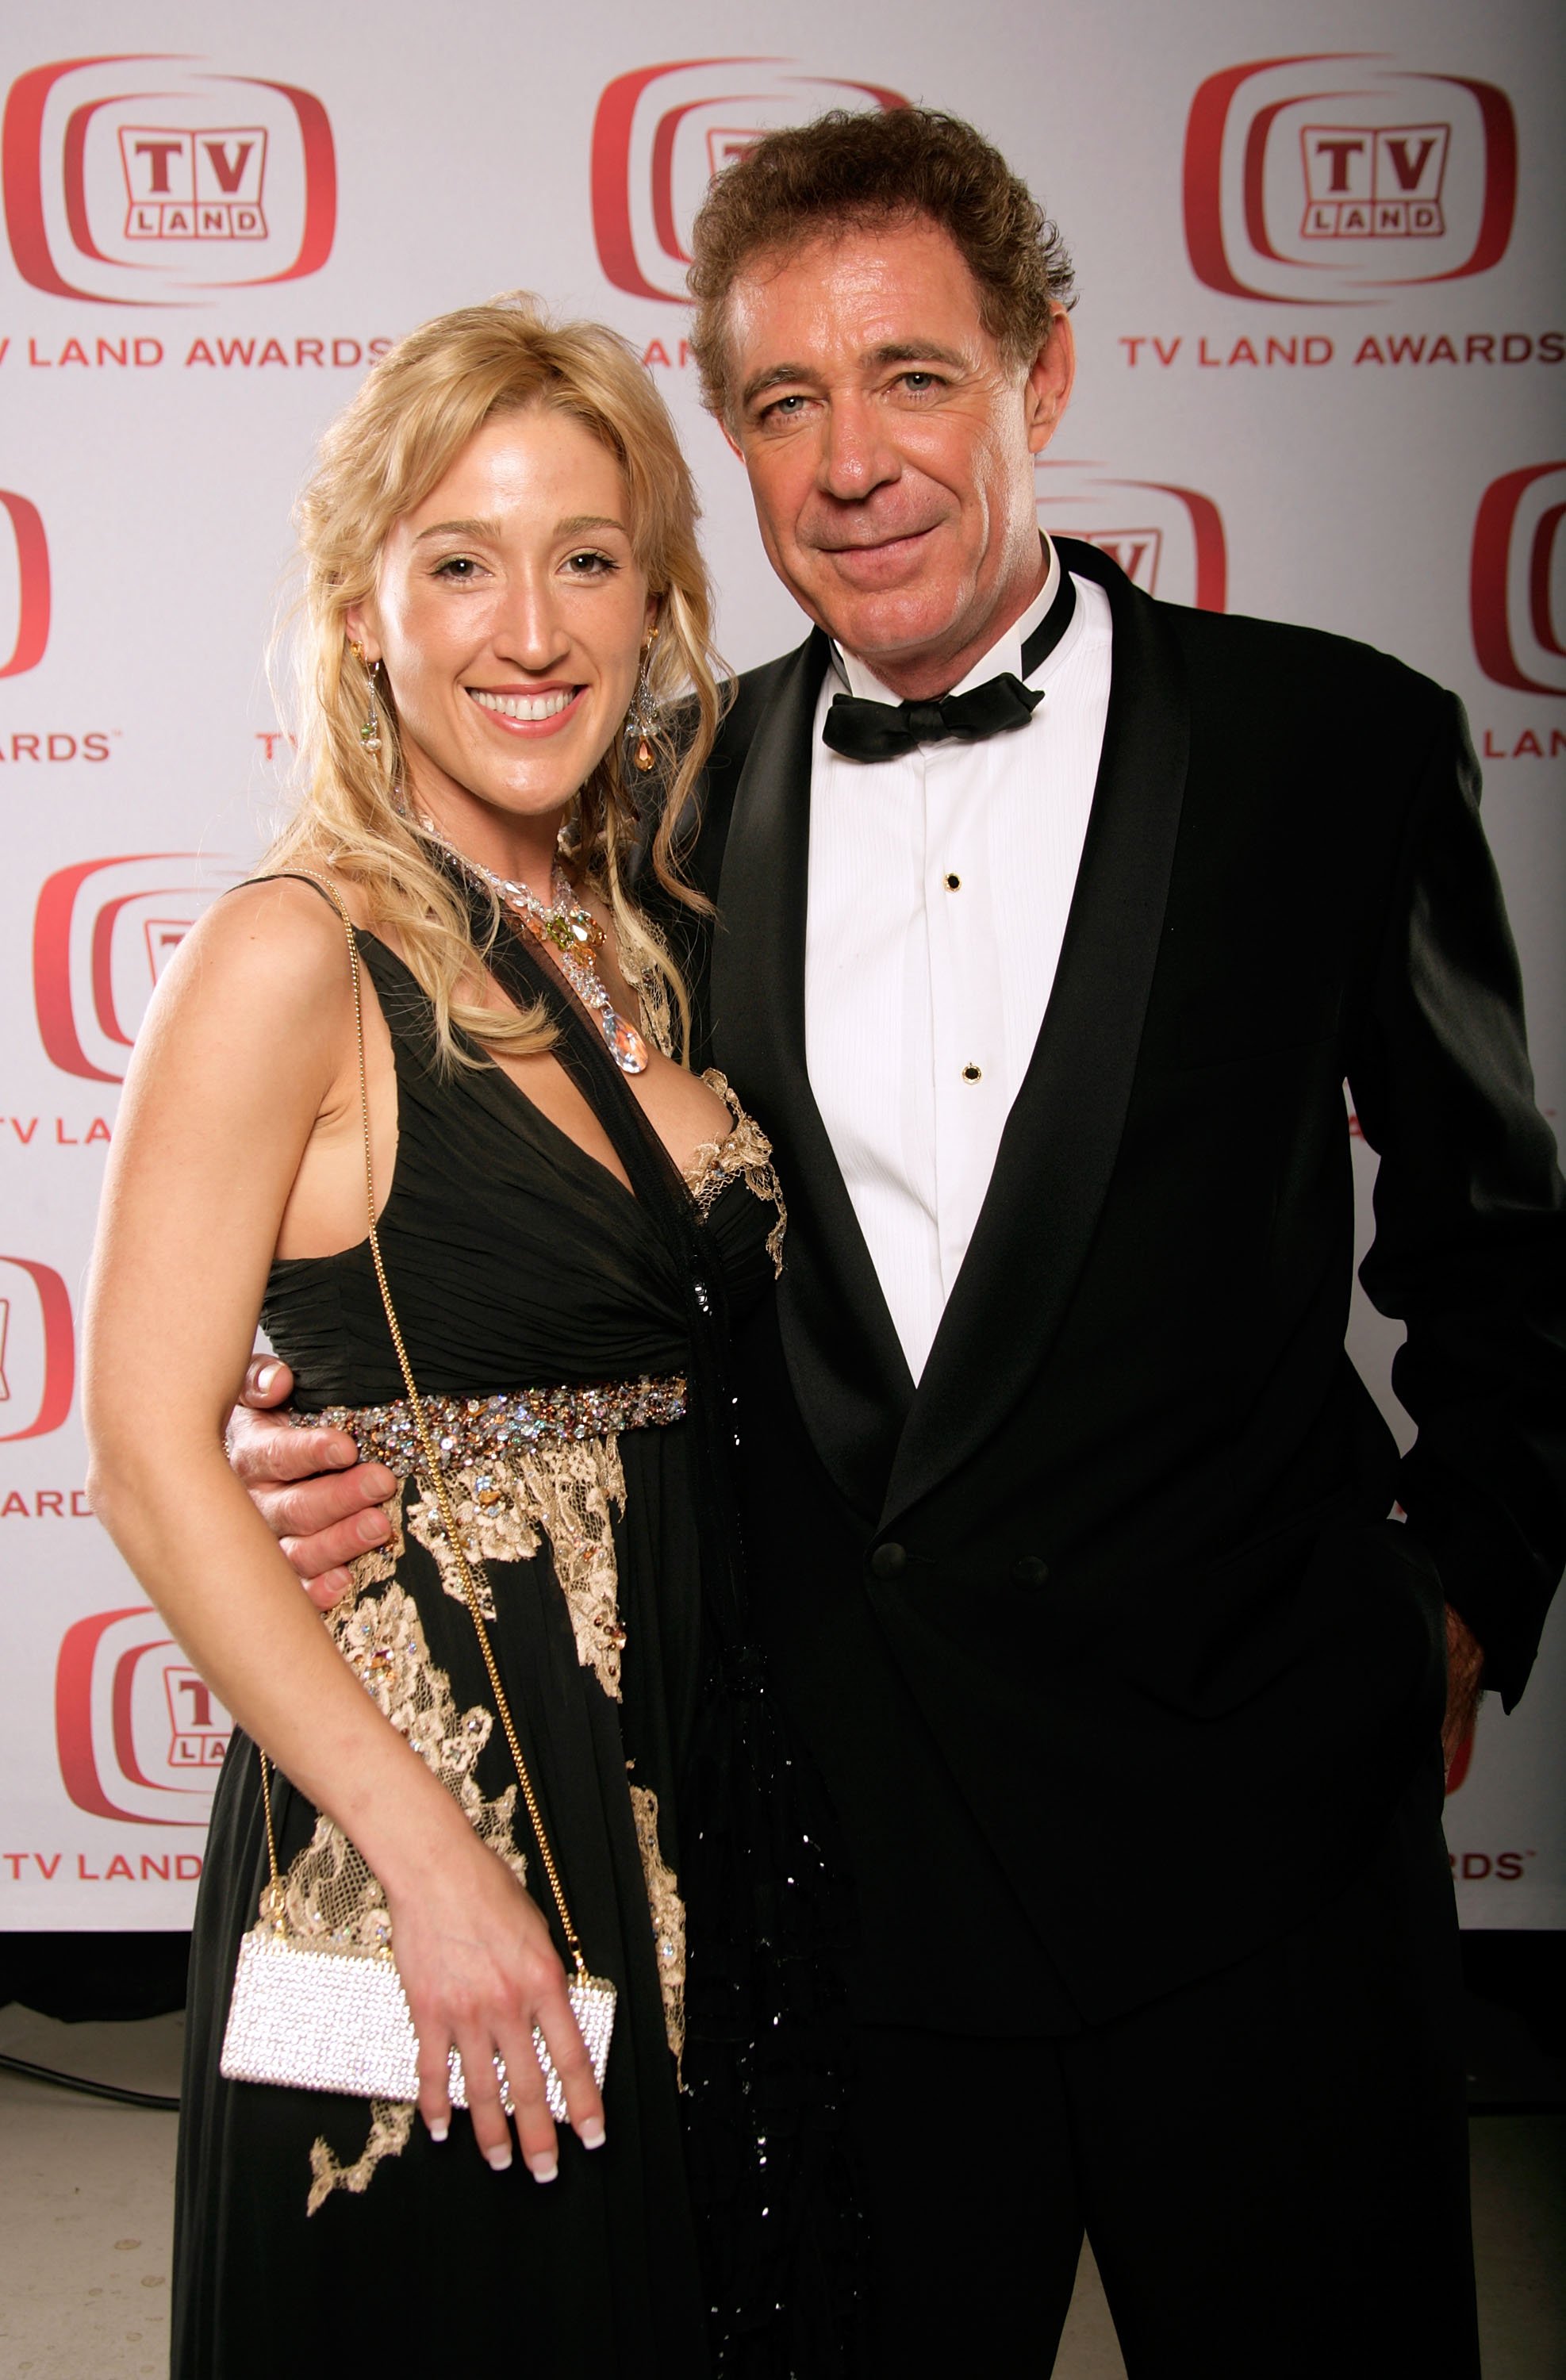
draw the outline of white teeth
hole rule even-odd
[[[538,722],[558,715],[574,698],[574,690],[565,689],[536,697],[507,696],[469,688],[469,696],[481,707],[506,718],[525,722]]]

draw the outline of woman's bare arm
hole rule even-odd
[[[336,1821],[364,1853],[387,1893],[398,1963],[421,2042],[421,2109],[437,2131],[446,2123],[445,2053],[455,2041],[469,2081],[476,2136],[491,2162],[509,2161],[509,2136],[490,2063],[498,2051],[512,2075],[523,2152],[540,2179],[553,2173],[554,2140],[529,2040],[535,2020],[544,2027],[578,2131],[601,2136],[601,2104],[565,1998],[564,1975],[539,1911],[350,1674],[224,1455],[222,1426],[246,1368],[272,1253],[309,1152],[312,1198],[331,1208],[336,1167],[362,1184],[352,1003],[341,926],[308,886],[270,885],[230,894],[189,936],[164,978],[133,1061],[107,1177],[88,1309],[84,1392],[93,1507],[194,1664],[304,1794]]]

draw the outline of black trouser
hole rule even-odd
[[[1049,2374],[1071,2296],[1084,2227],[1094,2249],[1132,2380],[1475,2380],[1479,2370],[1472,2258],[1456,1921],[1435,1779],[1422,1779],[1381,1846],[1339,1898],[1286,1937],[1232,1967],[1112,2022],[1058,2039],[989,2040],[892,2028],[861,2029],[853,2131],[871,2233],[872,2267],[855,2380],[975,2373]]]

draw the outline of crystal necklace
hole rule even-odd
[[[462,855],[464,863],[484,878],[535,940],[548,946],[571,990],[595,1017],[606,1045],[620,1071],[632,1075],[645,1072],[649,1063],[648,1047],[638,1030],[615,1011],[595,965],[605,940],[602,926],[575,897],[564,870],[557,867],[552,882],[552,903],[546,905],[526,885],[505,879]]]

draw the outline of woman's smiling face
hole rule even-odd
[[[461,846],[489,841],[503,814],[539,821],[564,809],[622,727],[637,681],[640,650],[656,613],[633,552],[627,495],[616,458],[575,418],[537,406],[494,417],[475,434],[427,498],[395,523],[384,545],[373,599],[349,612],[347,625],[370,661],[380,660],[395,702],[410,801]]]

